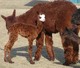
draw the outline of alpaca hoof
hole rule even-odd
[[[34,61],[39,61],[39,59],[38,58],[34,58]]]
[[[12,60],[8,58],[4,58],[4,60],[5,62],[14,63]]]
[[[40,59],[40,56],[35,56],[34,60],[37,61],[41,60]]]
[[[71,64],[66,62],[64,63],[63,64],[63,65],[68,66]]]
[[[78,58],[74,58],[72,62],[72,64],[74,64],[78,63]]]
[[[35,64],[35,62],[34,61],[30,61],[30,64]]]
[[[73,62],[71,63],[74,64],[78,63],[78,61],[77,61]]]
[[[8,62],[9,61],[5,58],[4,57],[4,62]]]
[[[76,62],[72,62],[72,64],[76,64]]]
[[[7,62],[11,63],[15,63],[13,61],[10,60]]]
[[[54,58],[49,58],[49,61],[54,61]]]

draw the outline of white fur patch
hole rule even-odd
[[[39,14],[39,21],[45,22],[45,14]]]

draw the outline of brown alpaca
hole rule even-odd
[[[27,38],[29,42],[29,51],[30,63],[33,64],[34,64],[33,60],[32,59],[32,48],[33,40],[36,39],[42,30],[43,26],[41,21],[38,20],[37,23],[38,21],[37,26],[31,25],[32,24],[28,25],[27,25],[23,23],[18,23],[15,19],[15,13],[14,15],[15,11],[14,9],[13,17],[12,15],[13,19],[8,19],[12,17],[10,16],[11,17],[6,17],[2,16],[2,17],[6,22],[7,20],[6,24],[7,26],[7,22],[11,21],[10,20],[14,22],[11,22],[15,24],[8,26],[7,27],[9,35],[9,39],[6,45],[5,44],[4,53],[4,61],[6,62],[13,63],[10,56],[11,49],[15,41],[17,40],[19,34],[20,35],[23,37]],[[39,16],[40,16],[40,15],[39,14]],[[40,19],[40,18],[39,17],[39,19]]]
[[[78,61],[78,57],[79,47],[77,42],[79,41],[80,43],[80,39],[77,35],[78,33],[78,29],[73,26],[75,25],[71,24],[72,13],[73,14],[76,10],[77,9],[75,5],[70,2],[66,1],[56,1],[54,2],[39,4],[33,7],[31,10],[34,9],[32,10],[36,12],[37,11],[42,12],[44,13],[46,17],[46,21],[44,22],[45,36],[46,47],[50,60],[54,60],[54,55],[53,48],[52,44],[53,45],[52,37],[52,33],[58,33],[59,31],[62,41],[62,42],[64,49],[64,53],[65,61],[64,65],[68,65],[74,63],[76,63]],[[43,35],[43,33],[40,38],[40,35],[38,39],[39,39],[37,44],[40,46],[37,48],[37,51],[35,55],[35,60],[39,60],[41,53],[41,49],[43,45],[41,45],[43,37],[42,37]],[[67,33],[67,38],[65,38],[65,36]],[[65,29],[67,28],[68,30]]]
[[[46,21],[44,23],[45,35],[46,47],[50,60],[54,60],[54,55],[53,48],[52,44],[53,45],[52,37],[52,33],[58,33],[59,31],[62,41],[62,42],[64,49],[64,53],[65,61],[64,65],[68,65],[74,63],[76,63],[78,61],[78,57],[79,47],[77,42],[79,41],[80,44],[80,39],[77,35],[78,33],[78,29],[73,26],[75,25],[71,24],[72,13],[73,14],[76,10],[77,9],[75,5],[70,2],[66,1],[56,1],[54,2],[39,4],[33,7],[31,10],[34,12],[34,11],[37,12],[37,11],[42,12],[44,13],[46,17]],[[41,45],[43,37],[43,33],[40,38],[40,36],[39,36],[37,45],[38,43],[39,47],[37,49],[37,51],[35,55],[35,60],[39,60],[41,53],[41,49],[43,45]],[[65,36],[67,33],[67,38],[65,38]],[[65,29],[67,28],[68,30]]]
[[[75,64],[78,60],[78,50],[76,51],[77,50],[73,47],[75,47],[78,49],[79,48],[77,42],[78,44],[77,39],[80,43],[80,38],[76,35],[74,31],[74,27],[71,23],[72,14],[77,10],[75,9],[77,9],[75,5],[70,2],[66,1],[53,1],[55,2],[44,3],[40,4],[42,3],[36,5],[31,9],[25,13],[19,16],[17,16],[14,18],[15,15],[15,11],[12,16],[9,16],[9,20],[10,20],[9,22],[6,18],[7,30],[9,27],[9,26],[15,23],[13,20],[13,18],[14,20],[15,18],[18,23],[22,23],[36,25],[37,17],[38,16],[37,12],[42,13],[44,13],[46,17],[45,16],[46,20],[43,25],[45,27],[43,27],[45,32],[42,31],[37,38],[37,50],[35,56],[35,60],[39,60],[40,58],[43,45],[44,35],[45,34],[46,47],[50,60],[54,60],[54,55],[53,48],[52,33],[58,33],[59,31],[62,41],[62,42],[64,49],[65,63],[63,64],[68,65],[75,62]],[[75,43],[77,43],[75,44],[74,43],[75,40]],[[64,37],[66,36],[67,38]],[[77,44],[77,48],[76,45]],[[76,30],[77,32],[77,29]]]

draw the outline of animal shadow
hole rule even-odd
[[[23,6],[33,6],[39,3],[44,3],[49,1],[33,1],[35,0],[31,1]]]
[[[54,47],[54,53],[55,53],[55,57],[59,62],[56,62],[57,64],[63,64],[65,62],[65,59],[64,59],[64,52],[63,49],[57,47]],[[59,63],[60,62],[60,63]]]
[[[29,62],[29,57],[28,50],[28,46],[24,46],[24,47],[13,48],[11,52],[11,58],[13,58],[17,56],[20,56],[25,57]],[[36,47],[37,46],[33,46],[33,50],[32,57],[33,57],[36,50],[35,51]]]
[[[11,52],[11,57],[13,58],[17,56],[21,56],[24,57],[29,61],[28,48],[28,46],[23,46],[25,47],[13,48]],[[55,57],[55,58],[61,62],[62,64],[64,60],[63,50],[57,47],[54,47]],[[47,53],[45,45],[42,50],[42,53],[41,53],[43,57],[49,60],[48,54]],[[33,46],[33,51],[32,56],[34,56],[37,49],[37,47],[35,46]]]

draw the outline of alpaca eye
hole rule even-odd
[[[39,18],[40,19],[41,19],[40,15]]]

